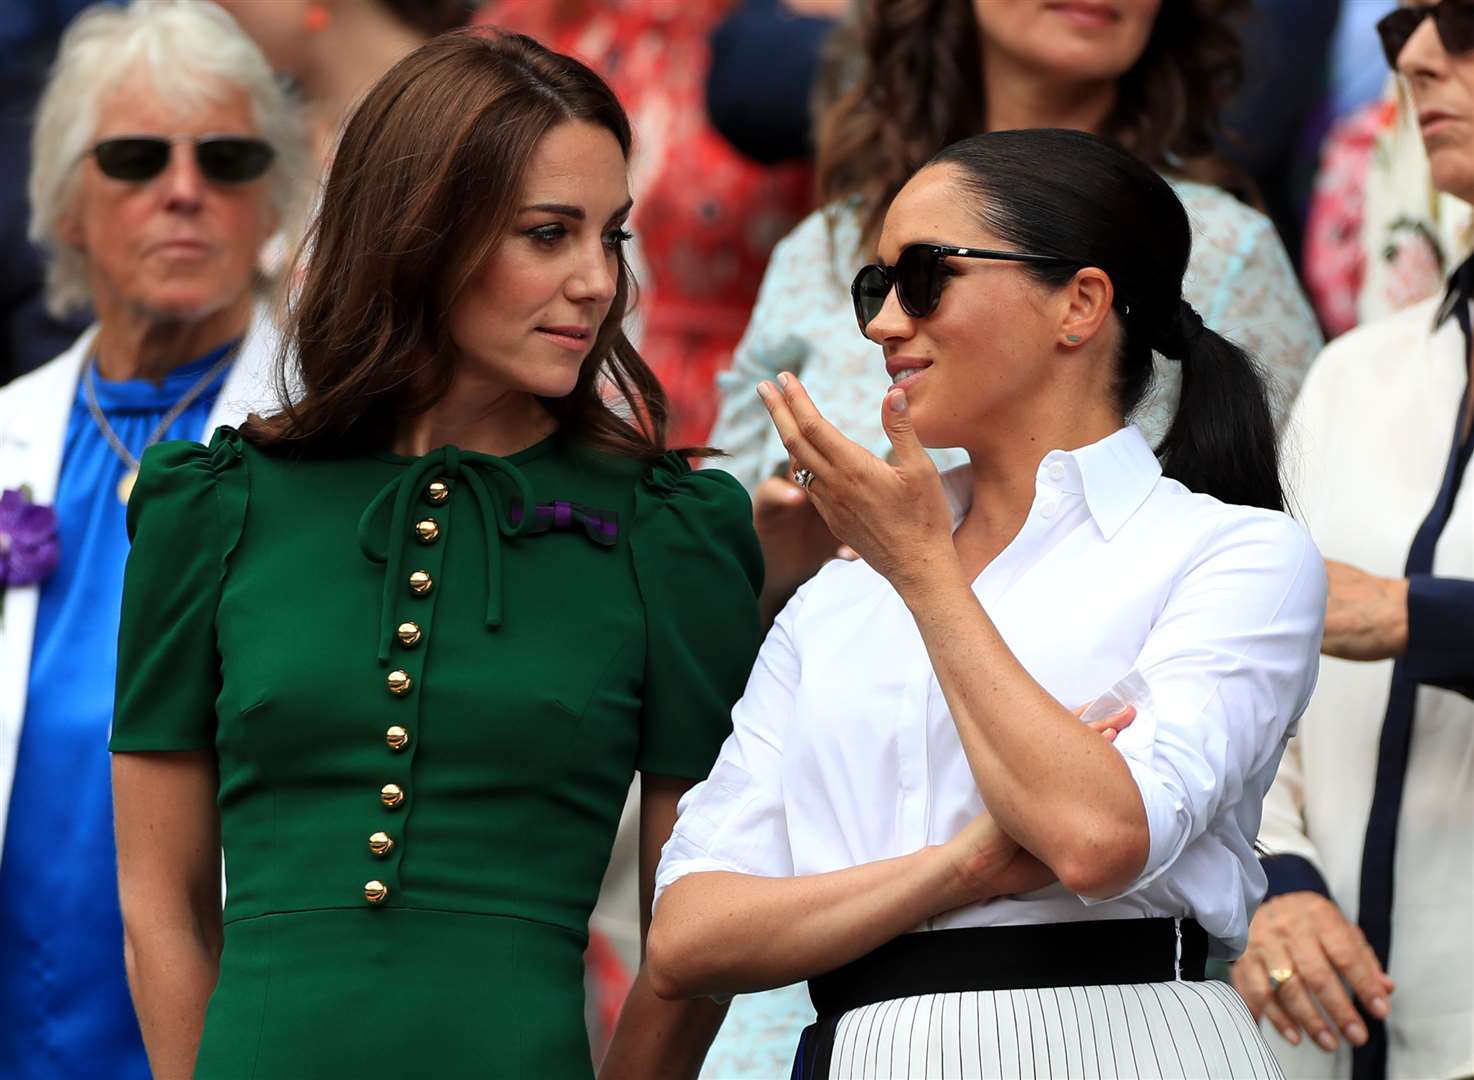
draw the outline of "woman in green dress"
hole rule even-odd
[[[348,123],[331,170],[290,326],[297,357],[290,405],[202,444],[162,443],[146,456],[133,499],[112,751],[129,980],[157,1077],[589,1076],[582,964],[588,921],[633,771],[642,773],[641,848],[645,895],[681,793],[711,768],[757,648],[761,562],[743,490],[721,471],[693,471],[663,444],[665,403],[657,384],[620,330],[631,285],[623,256],[629,123],[609,89],[584,66],[519,36],[464,33],[433,40],[386,74]],[[661,1002],[639,976],[601,1073],[607,1076],[693,1076],[721,1015],[717,1005]]]

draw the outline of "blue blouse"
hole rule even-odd
[[[0,874],[0,925],[6,929],[0,956],[0,1074],[10,1080],[80,1080],[105,1075],[116,1080],[148,1080],[149,1072],[125,977],[120,909],[117,892],[108,742],[112,713],[123,573],[128,550],[124,508],[116,489],[126,469],[91,418],[80,379],[66,431],[56,505],[60,542],[60,565],[40,589],[28,694]],[[122,442],[140,458],[148,435],[165,414],[235,343],[170,372],[161,382],[95,380],[99,406]],[[202,431],[226,374],[222,371],[162,437],[197,439]]]

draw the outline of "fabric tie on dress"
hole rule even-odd
[[[463,453],[451,445],[427,454],[379,492],[364,511],[357,528],[361,551],[371,561],[386,564],[381,614],[379,662],[387,665],[394,633],[397,590],[404,576],[405,548],[412,532],[406,525],[410,505],[428,478],[437,476],[464,480],[478,507],[485,539],[487,583],[485,625],[492,630],[502,623],[501,540],[538,531],[520,509],[533,503],[532,488],[521,471],[509,462],[490,455]],[[493,497],[492,490],[499,480],[515,489],[513,499]],[[392,510],[387,527],[388,543],[382,547],[374,538],[386,535],[381,515],[392,499]]]

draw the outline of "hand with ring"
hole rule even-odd
[[[1232,968],[1232,982],[1256,1019],[1266,1016],[1287,1042],[1298,1046],[1303,1033],[1313,1039],[1320,1048],[1331,1053],[1339,1044],[1338,1033],[1354,1046],[1365,1045],[1369,1034],[1347,991],[1355,994],[1369,1014],[1383,1020],[1388,1016],[1394,983],[1386,974],[1361,931],[1328,898],[1305,890],[1268,899],[1254,915],[1245,952]]]
[[[885,461],[843,435],[821,415],[795,375],[784,372],[776,385],[764,381],[757,389],[790,456],[794,478],[837,539],[847,545],[903,594],[925,574],[958,564],[951,538],[953,519],[936,467],[919,441],[907,413],[904,391],[892,389],[881,403],[884,428],[893,448],[892,461]]]

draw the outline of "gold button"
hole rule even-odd
[[[433,504],[443,503],[449,495],[449,484],[443,479],[437,478],[429,482],[425,494],[428,501]]]
[[[440,534],[440,528],[437,521],[432,518],[426,518],[417,522],[415,526],[415,533],[418,540],[425,544],[435,543]]]
[[[388,783],[381,788],[380,797],[382,804],[386,807],[393,809],[401,805],[405,797],[403,790],[398,784]]]
[[[365,884],[363,889],[365,900],[371,904],[380,904],[386,900],[389,892],[388,888],[382,881],[372,880]]]
[[[395,845],[394,840],[386,832],[378,831],[371,835],[368,842],[369,848],[373,855],[380,858],[388,856],[392,851]]]
[[[400,624],[397,629],[397,637],[401,644],[407,648],[415,646],[421,640],[421,628],[416,622],[407,621]]]
[[[395,696],[403,696],[409,693],[413,685],[413,681],[407,672],[401,669],[396,669],[388,674],[386,681],[388,691]]]
[[[387,744],[391,750],[400,751],[406,748],[410,741],[409,732],[403,727],[396,724],[387,728],[385,739]]]
[[[428,571],[422,569],[413,571],[409,577],[409,588],[414,595],[423,595],[429,592],[433,585],[433,581]]]

